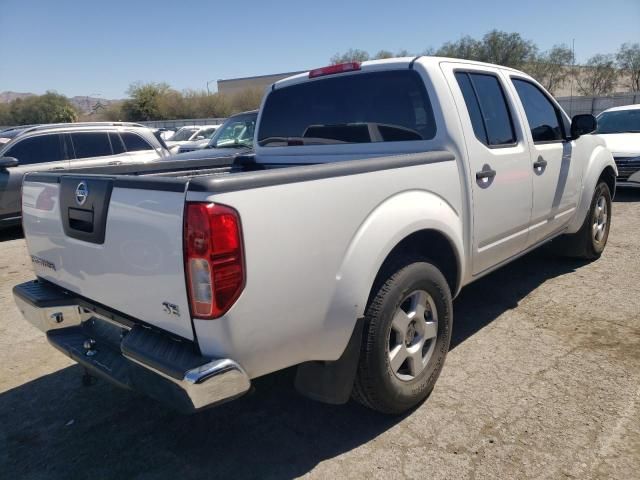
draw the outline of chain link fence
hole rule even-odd
[[[579,114],[590,114],[597,115],[605,110],[613,107],[622,106],[640,103],[640,92],[630,92],[632,93],[617,94],[606,96],[586,96],[560,97],[556,99],[570,117]]]

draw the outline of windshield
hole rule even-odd
[[[434,137],[436,129],[432,108],[422,80],[417,72],[408,69],[389,71],[331,76],[274,90],[268,96],[264,106],[258,137],[259,146],[280,146],[336,144],[426,140]]]
[[[240,115],[229,118],[216,132],[212,138],[210,145],[216,148],[237,147],[252,147],[257,113],[251,113]]]
[[[632,110],[626,110],[606,112],[602,113],[597,119],[597,129],[595,133],[603,134],[626,133],[631,132],[640,133],[640,109],[636,109]]]
[[[185,141],[190,139],[190,137],[198,130],[195,128],[186,128],[182,127],[184,128],[179,129],[172,137],[167,140],[170,141]]]

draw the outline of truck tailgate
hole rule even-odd
[[[187,339],[194,339],[185,282],[183,256],[183,216],[186,180],[160,178],[149,181],[141,182],[132,177],[33,174],[26,177],[23,186],[23,220],[25,237],[35,272],[40,277],[87,299]]]

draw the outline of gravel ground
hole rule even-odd
[[[81,386],[81,369],[46,344],[44,336],[21,319],[11,297],[11,286],[32,277],[20,231],[0,232],[0,478],[288,478],[302,476],[313,478],[475,478],[574,478],[639,479],[640,472],[640,190],[620,193],[614,205],[614,219],[607,250],[599,261],[587,264],[556,258],[547,248],[531,254],[466,288],[455,302],[454,342],[440,380],[430,398],[421,407],[401,418],[383,417],[353,404],[338,407],[315,403],[294,394],[291,369],[256,380],[255,392],[239,400],[194,416],[180,416],[137,394],[117,389],[101,381],[90,387]]]

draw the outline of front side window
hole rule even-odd
[[[146,151],[153,150],[153,147],[146,141],[136,134],[128,132],[122,132],[121,137],[128,152],[141,151]]]
[[[66,158],[62,136],[58,134],[50,134],[46,135],[41,135],[21,140],[3,154],[8,157],[15,157],[21,165],[25,165],[51,162],[65,160]]]
[[[516,139],[510,112],[504,94],[498,78],[491,74],[464,72],[458,72],[454,75],[460,87],[470,116],[475,135],[481,142],[490,147],[512,145],[516,143]]]
[[[422,80],[417,72],[409,69],[333,76],[278,89],[270,93],[264,105],[258,138],[259,146],[278,146],[365,143],[415,140],[427,140],[435,137],[436,127],[432,108]]]
[[[512,80],[523,106],[530,128],[532,136],[534,142],[540,142],[557,141],[563,139],[563,132],[560,119],[560,113],[553,104],[541,90],[533,84],[525,80],[513,78]]]
[[[75,154],[76,159],[90,158],[93,157],[109,156],[113,154],[107,132],[75,132],[70,134]]]

